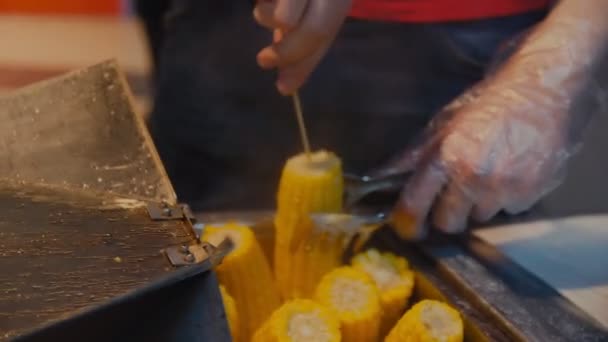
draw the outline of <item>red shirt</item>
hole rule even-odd
[[[547,8],[554,0],[353,0],[353,6],[350,16],[355,18],[373,20],[407,22],[438,22],[471,20],[512,15]]]

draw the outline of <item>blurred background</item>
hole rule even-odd
[[[0,0],[0,94],[27,84],[72,70],[93,64],[109,58],[116,58],[126,74],[135,94],[140,113],[146,114],[150,106],[150,89],[149,80],[152,55],[146,36],[146,27],[136,14],[146,11],[138,11],[137,1],[117,0],[97,0],[93,1],[71,0]],[[164,1],[146,0],[145,10],[160,6]]]

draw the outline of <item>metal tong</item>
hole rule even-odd
[[[411,176],[413,172],[409,171],[407,172],[397,173],[375,178],[367,176],[362,177],[351,174],[344,174],[345,186],[345,193],[344,204],[346,211],[350,211],[363,199],[375,193],[390,193],[399,192],[405,183]]]
[[[373,194],[382,193],[394,193],[400,191],[407,180],[412,176],[413,172],[404,172],[375,178],[369,177],[361,177],[350,174],[344,174],[345,184],[345,213],[315,213],[310,215],[316,229],[328,231],[340,231],[350,236],[354,239],[353,247],[355,251],[359,250],[375,231],[390,222],[390,209],[385,208],[372,214],[355,214],[354,211],[359,203],[364,199]]]

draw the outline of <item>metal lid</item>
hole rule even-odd
[[[0,99],[0,213],[0,339],[36,334],[58,323],[128,299],[139,293],[152,290],[205,271],[211,266],[209,262],[184,269],[175,269],[164,251],[167,247],[196,244],[197,240],[188,217],[176,203],[176,197],[141,117],[134,112],[128,87],[115,62],[109,61],[54,79],[30,86]],[[170,209],[173,215],[152,219],[157,207]],[[185,264],[198,262],[192,256],[185,257]],[[215,308],[222,310],[220,301]]]

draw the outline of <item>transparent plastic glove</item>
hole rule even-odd
[[[351,0],[258,0],[254,12],[254,17],[259,24],[270,29],[274,32],[274,43],[260,51],[257,57],[258,63],[263,69],[279,69],[279,76],[276,84],[280,93],[287,95],[292,93],[302,85],[323,57],[334,40],[351,7]]]
[[[567,39],[596,33],[588,26],[571,27],[576,23],[565,21],[554,35],[532,33],[518,51],[492,75],[446,107],[432,122],[416,146],[411,147],[376,175],[415,170],[415,174],[405,186],[393,213],[394,226],[403,239],[423,238],[427,234],[426,219],[435,227],[447,233],[457,233],[465,230],[469,217],[482,222],[494,217],[501,210],[514,214],[527,210],[541,198],[558,186],[563,179],[566,163],[581,145],[582,132],[592,111],[597,110],[605,100],[606,92],[595,78],[595,56],[583,54],[593,52],[591,47]]]

